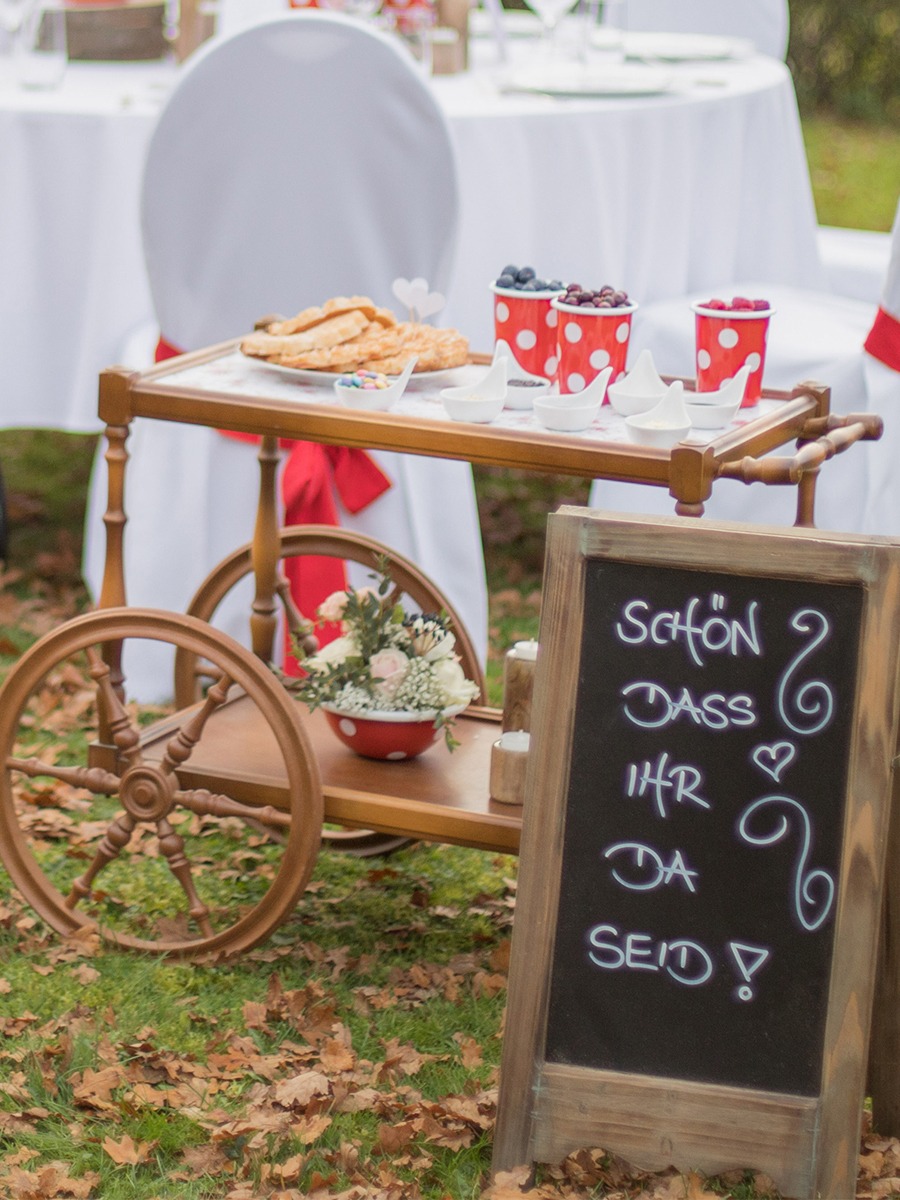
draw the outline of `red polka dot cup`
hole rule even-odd
[[[505,341],[510,347],[518,365],[527,373],[555,380],[557,372],[557,334],[558,314],[551,305],[552,300],[559,295],[559,291],[531,292],[501,288],[491,284],[494,300],[494,321],[495,341]]]
[[[743,365],[751,367],[741,407],[754,407],[761,397],[766,348],[771,308],[754,310],[711,309],[698,303],[691,305],[695,316],[695,349],[698,392],[715,391],[733,378]]]
[[[631,329],[632,316],[638,306],[632,303],[615,307],[572,306],[555,299],[551,305],[558,314],[557,342],[559,363],[558,370],[559,389],[562,394],[582,391],[607,365],[613,369],[609,382],[614,383],[624,376]],[[603,403],[610,403],[605,395]]]

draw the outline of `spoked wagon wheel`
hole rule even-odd
[[[73,619],[36,643],[12,670],[0,691],[0,854],[12,879],[30,905],[60,934],[94,925],[102,938],[123,947],[183,958],[232,957],[262,942],[294,909],[312,872],[319,844],[323,811],[319,772],[294,705],[272,673],[252,653],[195,618],[149,610],[108,609]],[[119,699],[104,653],[121,646],[125,674],[130,656],[150,643],[201,657],[210,664],[211,684],[191,710],[164,714]],[[252,818],[284,829],[285,839],[275,843],[253,832]],[[231,749],[232,757],[211,765],[221,745]],[[243,756],[250,758],[251,774],[241,774]]]
[[[395,586],[394,599],[408,598],[409,606],[423,612],[446,612],[456,639],[456,648],[467,677],[477,684],[483,697],[485,693],[484,675],[470,636],[455,610],[441,591],[412,561],[375,539],[351,531],[314,525],[285,526],[280,532],[280,559],[309,555],[333,557],[362,565],[377,573],[379,561],[383,562]],[[191,615],[210,622],[226,595],[252,572],[251,545],[244,545],[220,562],[199,587],[186,611]],[[341,828],[324,828],[321,836],[325,844],[360,857],[388,854],[409,844],[410,839],[385,833]],[[175,675],[175,696],[180,707],[194,701],[206,677],[206,664],[195,654],[180,651],[176,656]],[[282,580],[279,592],[283,601],[288,595],[287,580]]]

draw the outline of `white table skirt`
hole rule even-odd
[[[491,46],[479,51],[480,66],[470,74],[433,80],[456,140],[461,178],[462,216],[454,280],[442,322],[459,326],[477,350],[488,350],[493,336],[488,283],[507,261],[529,262],[539,271],[594,287],[610,281],[645,303],[748,274],[786,283],[820,284],[815,216],[793,87],[785,65],[766,58],[673,66],[673,91],[649,97],[561,100],[538,95],[500,95],[493,83]],[[0,427],[49,427],[88,432],[97,430],[97,374],[120,358],[128,333],[153,318],[141,254],[138,202],[143,156],[158,110],[178,68],[168,64],[75,64],[56,92],[24,92],[0,72],[0,350],[4,369],[0,403]]]

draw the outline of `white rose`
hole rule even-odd
[[[459,661],[455,658],[444,658],[436,662],[433,667],[435,679],[444,693],[444,706],[451,706],[466,704],[478,696],[478,689],[476,685],[466,678]]]
[[[328,643],[313,656],[303,662],[304,668],[313,672],[326,670],[331,666],[338,665],[344,662],[347,658],[359,655],[359,648],[354,638],[346,635],[337,638]]]
[[[349,597],[345,591],[334,591],[318,607],[318,615],[324,622],[337,622],[341,620]]]

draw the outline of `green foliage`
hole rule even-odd
[[[791,29],[788,62],[792,70],[802,114],[822,112],[848,119],[887,124],[900,122],[900,71],[897,64],[900,47],[900,5],[894,0],[790,0]]]
[[[890,229],[900,194],[900,127],[866,126],[816,115],[803,120],[803,132],[819,224],[883,231]]]

